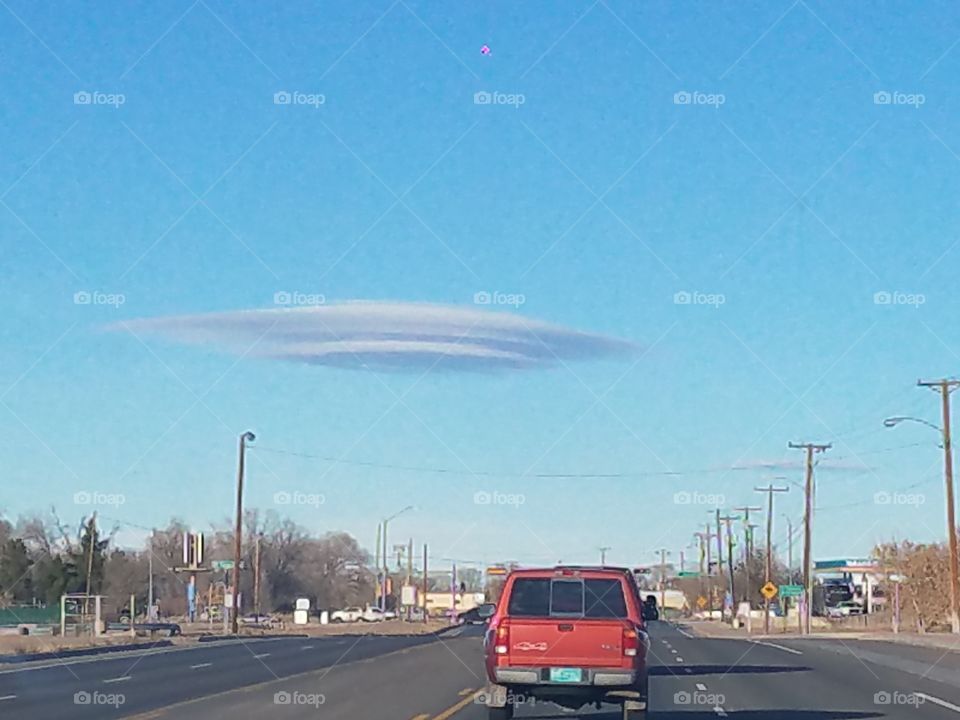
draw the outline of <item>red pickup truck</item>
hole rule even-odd
[[[585,705],[606,702],[622,704],[624,720],[643,717],[647,702],[647,654],[649,643],[642,615],[642,604],[632,572],[627,568],[558,566],[554,568],[514,570],[508,577],[497,605],[486,607],[490,617],[484,643],[488,685],[485,698],[490,720],[510,720],[515,705],[540,700],[576,710]]]

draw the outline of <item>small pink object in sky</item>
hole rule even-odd
[[[487,45],[483,45],[481,48],[481,54],[485,55],[489,55],[491,54],[491,50],[490,49]]]

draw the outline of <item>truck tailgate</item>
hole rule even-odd
[[[596,620],[578,619],[574,620],[529,618],[517,619],[511,618],[509,622],[510,639],[507,660],[509,665],[522,666],[618,667],[624,659],[622,649],[624,622],[617,620]]]

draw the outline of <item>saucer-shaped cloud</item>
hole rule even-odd
[[[223,348],[231,352],[281,360],[341,367],[395,370],[414,369],[504,370],[552,366],[562,361],[624,356],[636,349],[630,342],[565,328],[504,312],[421,303],[355,301],[338,304],[293,308],[252,310],[131,320],[110,325],[108,329],[163,337],[174,341]]]

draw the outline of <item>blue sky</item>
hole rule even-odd
[[[937,396],[913,386],[917,378],[956,375],[960,352],[951,270],[959,258],[956,198],[960,189],[959,13],[948,3],[862,9],[829,3],[659,4],[604,2],[287,4],[271,9],[203,0],[106,8],[93,3],[44,6],[10,0],[0,10],[3,154],[0,158],[3,323],[0,363],[1,508],[8,517],[53,506],[70,521],[93,508],[74,504],[76,491],[124,496],[123,505],[96,507],[104,516],[149,527],[178,514],[200,528],[231,513],[237,434],[255,429],[246,503],[273,509],[276,491],[323,494],[322,505],[278,507],[312,530],[347,529],[372,546],[377,520],[411,502],[418,509],[392,524],[395,539],[430,543],[436,558],[592,561],[603,544],[614,562],[650,562],[654,548],[683,549],[713,506],[675,503],[676,492],[723,495],[728,507],[762,500],[751,489],[772,473],[800,482],[800,452],[786,450],[787,441],[834,441],[819,470],[816,555],[855,555],[892,536],[934,541],[945,533],[936,435],[919,424],[883,429],[882,418],[901,413],[939,422]],[[436,304],[475,311],[476,292],[522,294],[521,307],[479,307],[637,344],[635,355],[500,372],[377,372],[288,362],[104,329],[119,322],[275,307],[276,293],[321,294],[329,305],[356,299]],[[456,476],[268,453],[268,448],[376,464],[453,469]],[[477,492],[524,496],[520,506],[476,504]],[[323,97],[323,104],[274,104],[278,91]],[[795,485],[777,509],[799,520],[802,497]],[[478,91],[523,97],[512,104],[475,104]],[[622,478],[536,478],[529,475],[599,473]],[[877,502],[877,492],[913,494],[902,502]]]

